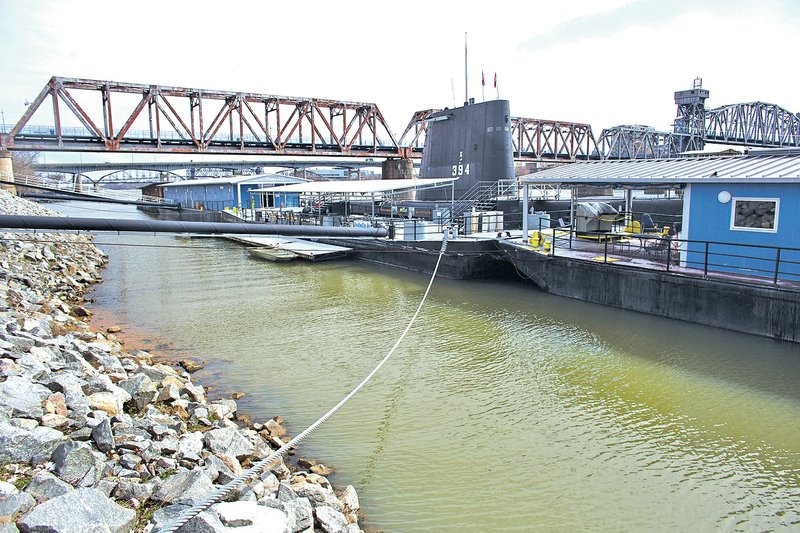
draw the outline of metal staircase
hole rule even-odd
[[[515,199],[519,198],[519,185],[516,179],[504,179],[506,180],[488,181],[482,181],[478,182],[453,203],[451,218],[460,218],[464,212],[470,211],[483,212],[493,210],[496,204],[499,199]]]

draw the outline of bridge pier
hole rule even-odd
[[[0,178],[3,182],[0,186],[1,188],[15,195],[17,194],[16,188],[14,184],[15,181],[13,169],[13,163],[10,152],[4,148],[0,150]]]
[[[413,163],[412,159],[388,158],[382,163],[382,179],[409,179],[413,178]]]

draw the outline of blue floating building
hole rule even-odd
[[[279,193],[249,194],[252,190],[270,187],[300,183],[308,180],[277,174],[261,174],[252,176],[239,175],[227,177],[186,180],[160,185],[165,199],[172,200],[184,208],[212,210],[239,209],[246,208],[299,207],[299,193]]]
[[[592,186],[609,187],[628,191],[657,188],[680,189],[683,199],[681,231],[678,236],[681,247],[681,264],[689,267],[779,279],[800,280],[800,150],[794,149],[752,150],[743,155],[718,155],[649,160],[639,159],[577,162],[521,177],[519,181],[530,186],[557,186],[575,191],[577,187]],[[526,202],[529,190],[525,186]]]

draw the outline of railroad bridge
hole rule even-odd
[[[149,85],[53,76],[28,107],[26,113],[7,131],[0,132],[0,147],[14,150],[80,152],[120,152],[173,154],[205,154],[270,157],[289,156],[301,158],[325,157],[419,159],[422,154],[428,117],[438,109],[415,112],[398,141],[376,103],[371,103]],[[800,147],[800,117],[776,105],[760,102],[728,105],[713,109],[704,108],[709,91],[702,88],[702,80],[696,79],[692,89],[675,93],[677,113],[672,132],[660,132],[645,126],[619,126],[604,129],[597,138],[589,124],[519,117],[511,117],[514,157],[517,161],[559,163],[590,159],[616,159],[673,157],[688,150],[700,150],[707,143],[765,147]]]

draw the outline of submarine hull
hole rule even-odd
[[[513,147],[511,134],[510,107],[508,100],[495,100],[486,102],[467,105],[459,108],[443,110],[432,115],[429,120],[419,177],[428,178],[457,177],[454,188],[428,189],[417,191],[417,200],[426,201],[459,200],[478,182],[495,181],[514,177]]]

